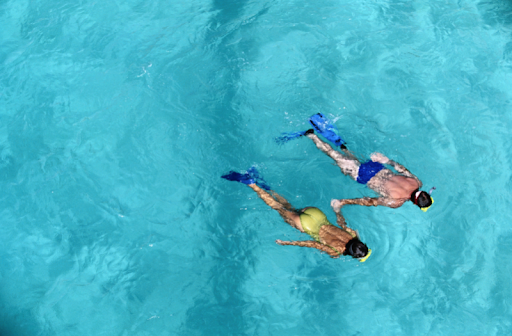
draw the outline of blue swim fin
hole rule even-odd
[[[250,167],[245,174],[239,173],[231,170],[228,174],[225,174],[220,177],[230,181],[234,181],[242,183],[248,185],[252,184],[256,184],[263,189],[268,190],[272,190],[260,176],[258,172],[255,167]]]
[[[223,178],[230,181],[235,181],[240,182],[247,185],[255,183],[254,179],[251,178],[248,173],[243,174],[233,171],[228,172],[230,173],[221,176],[221,178]]]
[[[254,166],[250,168],[249,168],[247,172],[254,180],[257,185],[266,190],[271,190],[270,186],[268,186],[264,180],[259,174],[259,173]]]
[[[337,147],[341,146],[346,142],[337,134],[339,133],[337,127],[333,124],[321,113],[317,113],[309,118],[310,123],[312,124],[316,131],[329,141],[333,143]]]
[[[275,138],[275,141],[279,144],[283,144],[291,140],[298,138],[302,136],[307,132],[305,131],[298,131],[296,132],[282,133],[282,136],[278,137]]]

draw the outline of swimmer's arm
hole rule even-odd
[[[350,228],[346,225],[346,221],[341,213],[341,208],[344,204],[345,205],[342,201],[344,200],[337,200],[333,199],[332,201],[331,199],[331,206],[336,215],[337,219],[337,224],[347,232],[353,236],[354,238],[358,236],[358,233],[354,230]]]
[[[339,200],[341,206],[347,205],[351,205],[374,206],[384,206],[392,208],[397,208],[403,205],[404,201],[402,200],[393,199],[381,197],[376,198],[364,197],[363,198],[349,199],[343,199]]]
[[[337,220],[337,224],[342,228],[346,230],[348,228],[346,224],[346,222],[343,216],[340,211],[335,211]]]
[[[364,198],[348,199],[343,199],[339,200],[341,206],[348,205],[356,205],[369,206],[373,206],[384,205],[382,204],[381,203],[381,197],[377,198],[363,197]]]
[[[342,214],[341,213],[341,207],[342,205],[340,205],[340,209],[337,210],[337,212],[333,206],[333,209],[336,215],[337,220],[337,224],[346,231],[350,233],[355,235],[355,231],[350,228],[346,225],[346,222]],[[341,204],[341,202],[339,203]]]
[[[346,204],[340,202],[343,200],[332,199],[330,204],[332,208],[332,209],[335,213],[337,218],[337,224],[341,227],[345,229],[346,227],[346,222],[342,214],[341,213],[341,207]]]
[[[305,247],[315,248],[328,254],[333,258],[338,258],[340,255],[332,249],[327,246],[315,241],[282,241],[278,239],[276,243],[280,245],[289,245]]]

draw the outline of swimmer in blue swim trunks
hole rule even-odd
[[[315,248],[328,254],[333,258],[337,258],[343,255],[349,255],[363,262],[367,260],[371,253],[371,249],[361,242],[356,232],[347,226],[345,220],[340,211],[341,206],[334,201],[331,204],[337,216],[337,223],[340,227],[334,225],[329,222],[325,214],[317,208],[313,207],[307,207],[303,209],[294,209],[288,201],[281,196],[271,190],[259,176],[255,168],[251,167],[246,173],[240,173],[232,171],[222,176],[222,178],[232,181],[236,181],[247,185],[256,192],[259,197],[268,205],[279,213],[286,223],[302,232],[309,234],[315,240],[299,241],[288,241],[276,240],[276,244]]]
[[[426,212],[433,202],[433,200],[428,192],[418,190],[422,187],[421,181],[403,166],[391,160],[382,154],[378,153],[371,154],[371,160],[366,162],[362,163],[349,151],[344,144],[339,145],[342,152],[335,151],[328,143],[321,140],[315,133],[313,129],[304,132],[304,135],[311,139],[320,150],[332,158],[340,168],[343,174],[348,175],[361,184],[365,184],[371,189],[378,193],[381,196],[374,198],[366,197],[354,199],[342,199],[335,202],[336,206],[340,206],[354,204],[368,206],[377,206],[381,205],[393,208],[397,208],[403,205],[406,201],[410,200],[421,209]],[[388,165],[392,167],[398,174],[383,166]]]

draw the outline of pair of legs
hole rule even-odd
[[[307,134],[307,137],[311,139],[319,149],[333,159],[340,168],[343,174],[351,177],[355,180],[357,180],[360,162],[352,153],[345,148],[342,148],[344,154],[334,150],[329,144],[323,141],[315,134]]]
[[[281,216],[285,222],[302,232],[304,232],[301,224],[300,217],[300,212],[293,208],[293,206],[284,198],[278,194],[271,190],[272,195],[255,184],[250,184],[249,187],[253,189],[262,200],[273,209],[277,211]]]

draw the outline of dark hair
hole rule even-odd
[[[343,254],[352,256],[354,258],[361,258],[365,257],[368,253],[368,247],[357,238],[352,238],[346,245],[345,250]]]
[[[427,192],[423,191],[421,191],[417,198],[415,196],[419,189],[417,189],[411,193],[411,201],[419,207],[422,208],[428,207],[432,204],[432,200],[430,196]]]

